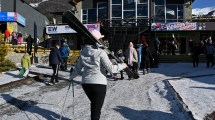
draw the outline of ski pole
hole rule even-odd
[[[66,101],[68,95],[69,89],[70,91],[71,83],[75,84],[71,81],[68,88],[64,101],[62,108],[60,119],[61,120],[63,115],[63,111]]]
[[[72,82],[72,86],[73,96],[73,106],[72,104],[73,107],[73,120],[75,120],[75,116],[74,115],[75,115],[75,111],[74,107],[75,103],[74,104],[75,100],[74,102],[75,98],[74,100],[75,96],[74,87],[74,82]]]

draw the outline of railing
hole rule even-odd
[[[150,19],[144,18],[139,19],[131,18],[129,19],[107,19],[100,21],[102,25],[106,26],[107,27],[125,27],[140,26],[150,26]]]
[[[147,27],[146,26],[150,27],[152,22],[215,22],[215,17],[211,16],[211,17],[200,16],[196,17],[197,16],[193,17],[191,18],[193,19],[157,19],[153,17],[151,19],[149,18],[137,18],[121,19],[106,19],[97,21],[98,24],[99,22],[102,26],[109,27],[132,27],[139,26],[137,27],[143,26]],[[89,22],[82,22],[85,24],[89,24]]]

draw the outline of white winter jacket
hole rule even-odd
[[[100,84],[107,85],[106,73],[105,68],[108,72],[112,73],[116,73],[122,70],[126,67],[124,64],[113,65],[109,59],[107,54],[104,50],[99,48],[96,46],[89,45],[85,45],[80,55],[76,65],[73,71],[70,75],[71,80],[72,79],[76,77],[77,75],[81,75],[82,77],[82,83],[85,84]]]

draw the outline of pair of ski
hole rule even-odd
[[[73,13],[72,11],[67,11],[63,14],[64,18],[66,18],[67,21],[69,26],[73,29],[79,34],[83,35],[86,39],[91,40],[97,44],[97,45],[102,46],[104,47],[102,47],[108,54],[112,55],[113,58],[119,63],[123,63],[123,61],[117,57],[115,55],[111,54],[110,50],[109,50],[106,48],[104,43],[103,42],[103,41],[98,40],[94,38],[94,37],[90,32],[76,17]],[[133,77],[134,79],[138,79],[139,77],[138,73],[134,72],[130,69],[128,67],[123,70],[128,74],[128,75]]]

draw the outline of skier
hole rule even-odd
[[[110,73],[116,73],[128,66],[124,63],[122,63],[115,65],[113,65],[109,59],[107,54],[103,49],[99,48],[95,45],[95,43],[90,40],[86,40],[83,48],[80,54],[80,56],[76,65],[70,74],[70,79],[74,78],[78,75],[82,75],[82,86],[91,103],[91,120],[98,120],[100,119],[101,109],[102,108],[106,93],[107,83],[107,79],[105,74],[106,70]],[[96,30],[92,30],[91,33],[95,38],[95,39],[100,40],[104,37],[100,32]],[[82,69],[83,67],[83,71],[82,73]]]

